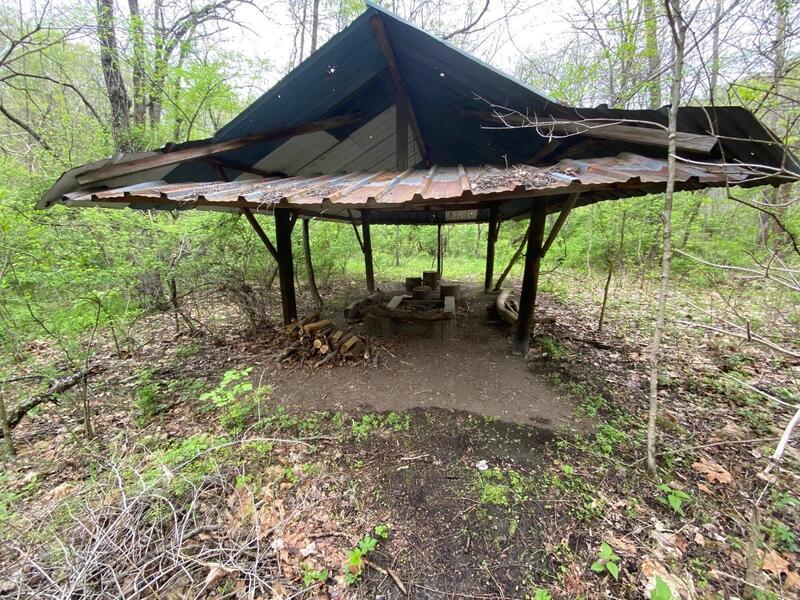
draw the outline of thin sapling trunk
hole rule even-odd
[[[672,211],[676,170],[676,142],[677,122],[681,93],[685,43],[687,24],[682,15],[680,0],[666,0],[666,10],[672,33],[674,52],[671,87],[671,102],[668,127],[669,136],[668,151],[668,174],[664,199],[664,209],[662,213],[663,231],[663,243],[660,284],[656,320],[651,349],[649,399],[647,437],[647,469],[651,476],[657,472],[656,454],[656,422],[658,414],[658,379],[660,346],[664,328],[666,303],[669,287],[671,256]]]

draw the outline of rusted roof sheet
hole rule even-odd
[[[667,178],[667,161],[624,152],[615,157],[578,160],[566,159],[551,167],[520,165],[507,168],[485,167],[437,167],[427,170],[359,172],[331,175],[254,179],[224,182],[168,184],[164,182],[151,182],[101,191],[78,190],[62,196],[61,203],[71,206],[127,206],[140,209],[155,208],[175,209],[200,207],[208,209],[233,210],[246,207],[258,211],[267,211],[279,206],[334,218],[349,218],[348,210],[379,210],[393,211],[416,210],[459,211],[482,208],[511,199],[547,197],[554,201],[574,192],[581,192],[582,204],[607,197],[630,196],[663,191]],[[694,189],[744,183],[756,174],[743,167],[715,165],[696,165],[681,163],[677,165],[676,180],[679,189]],[[467,220],[478,220],[476,215]]]

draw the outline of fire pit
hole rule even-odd
[[[429,286],[415,286],[411,294],[394,295],[386,304],[373,304],[364,309],[364,330],[367,335],[378,337],[399,334],[422,334],[429,338],[441,341],[449,341],[455,334],[456,318],[455,299],[458,286],[448,286],[442,285],[434,298],[434,293]]]

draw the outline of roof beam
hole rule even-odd
[[[414,108],[406,89],[405,84],[402,78],[393,48],[380,15],[376,14],[371,17],[370,22],[377,43],[383,55],[397,94],[397,101],[403,103],[412,131],[426,166],[430,166],[430,161]]]
[[[460,109],[459,113],[462,117],[488,120],[513,128],[527,128],[550,131],[557,135],[580,135],[592,138],[616,141],[663,148],[667,148],[669,143],[669,132],[665,129],[627,125],[619,120],[607,119],[570,120],[540,120],[517,114],[502,115],[491,111],[468,110]],[[677,132],[677,150],[701,154],[709,154],[717,144],[718,139],[714,136],[684,132]]]
[[[324,119],[316,121],[278,128],[225,141],[198,144],[170,152],[166,152],[108,165],[87,171],[76,176],[78,184],[85,185],[117,177],[215,155],[275,140],[293,137],[313,132],[335,128],[354,123],[363,117],[360,113],[353,113],[348,115]]]

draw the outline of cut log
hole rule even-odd
[[[405,290],[410,293],[416,287],[422,285],[422,277],[406,277],[405,280]]]
[[[344,317],[349,320],[357,320],[362,318],[365,306],[383,301],[385,295],[380,291],[376,291],[371,294],[359,300],[353,302],[344,309]]]
[[[432,290],[438,289],[441,275],[438,271],[423,271],[422,283],[427,286]]]
[[[364,315],[364,333],[369,336],[376,337],[385,337],[393,334],[392,320],[390,316],[368,312]],[[367,310],[369,311],[376,307],[371,307]]]
[[[330,340],[330,344],[332,347],[336,347],[344,334],[345,333],[341,330],[336,330],[331,336]]]
[[[320,350],[324,343],[324,341],[323,340],[318,338],[314,340],[313,345],[315,349]]]
[[[322,358],[314,364],[314,367],[317,368],[326,364],[333,361],[336,356],[338,356],[338,352],[334,351],[328,353]]]
[[[303,326],[313,322],[319,321],[320,315],[318,311],[307,316],[300,320],[300,325]]]
[[[444,299],[449,296],[457,297],[460,290],[460,286],[452,284],[448,285],[440,285],[440,298]]]
[[[450,318],[435,321],[431,330],[431,334],[434,339],[444,342],[450,341],[455,337],[456,325],[455,298],[452,296],[445,296],[443,313]]]
[[[432,295],[432,288],[427,285],[422,285],[414,288],[412,294],[413,299],[420,300],[427,300],[431,299]]]
[[[303,330],[307,333],[315,333],[329,327],[332,327],[333,323],[330,319],[326,319],[314,322],[313,322],[303,326]]]
[[[350,353],[361,341],[360,337],[356,335],[353,335],[346,341],[341,345],[340,350],[341,353],[346,354]]]
[[[393,297],[387,305],[387,308],[394,309],[398,308],[403,301],[407,297],[404,295],[399,295]]]
[[[291,356],[301,349],[304,345],[302,340],[298,340],[287,347],[282,351],[278,357],[278,362],[282,362],[286,360]]]
[[[326,354],[328,353],[330,349],[329,345],[325,344],[322,344],[318,349],[321,354]]]
[[[389,309],[388,307],[377,305],[369,306],[366,313],[370,315],[390,317],[399,321],[411,322],[418,321],[433,321],[453,318],[450,314],[445,313],[443,309],[433,309],[425,311],[408,311]]]
[[[497,312],[502,319],[511,325],[516,325],[518,318],[518,308],[515,309],[515,302],[509,298],[511,293],[507,290],[503,290],[497,297],[496,302],[496,308]]]

